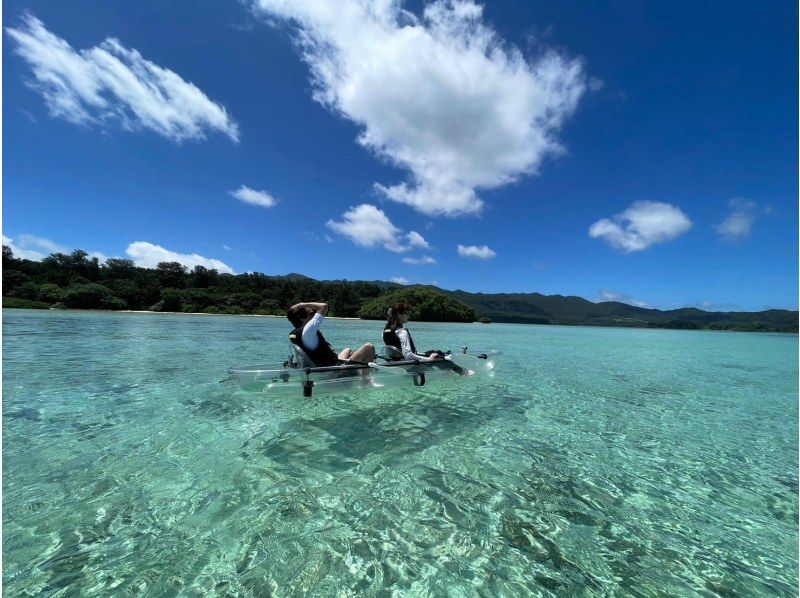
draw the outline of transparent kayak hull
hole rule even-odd
[[[461,354],[449,355],[444,361],[430,362],[411,362],[405,361],[347,366],[333,366],[326,368],[285,367],[276,365],[235,367],[228,370],[230,377],[223,382],[238,384],[244,391],[280,395],[300,395],[304,396],[395,388],[407,388],[422,387],[445,381],[468,379],[474,376],[491,374],[498,351],[479,355]]]

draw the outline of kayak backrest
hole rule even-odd
[[[386,359],[390,361],[395,361],[404,359],[403,355],[401,351],[395,347],[388,345],[384,345],[381,350],[381,355]]]
[[[316,366],[309,356],[306,354],[304,350],[296,345],[292,345],[298,365],[303,368],[316,367]]]

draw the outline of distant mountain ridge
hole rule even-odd
[[[694,307],[663,310],[635,306],[616,301],[594,302],[578,296],[546,295],[539,293],[473,293],[462,290],[448,290],[432,285],[403,285],[392,282],[374,280],[357,282],[377,285],[387,290],[402,288],[426,288],[463,302],[474,310],[477,319],[487,318],[494,322],[551,325],[575,325],[688,329],[709,329],[751,331],[798,332],[798,311],[774,309],[753,312],[719,312],[707,311]],[[348,282],[336,280],[323,282]]]
[[[487,317],[496,322],[510,322],[540,324],[652,327],[692,329],[715,329],[798,332],[798,311],[772,309],[758,312],[711,312],[692,307],[669,310],[638,307],[614,301],[596,303],[577,296],[545,295],[538,293],[522,293],[496,294],[470,293],[462,290],[450,291],[439,289],[443,293],[472,307],[478,317]]]

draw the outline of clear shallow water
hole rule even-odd
[[[798,548],[798,338],[787,335],[502,325],[410,324],[418,347],[504,348],[495,377],[421,389],[413,388],[307,399],[250,395],[218,383],[228,366],[285,359],[289,326],[281,319],[3,310],[3,584],[6,595],[262,595],[269,594],[368,595],[392,592],[409,595],[796,595]],[[379,339],[380,322],[328,321],[325,332],[336,347]]]

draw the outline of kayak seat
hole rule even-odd
[[[401,351],[395,347],[387,345],[384,345],[381,350],[381,356],[388,361],[398,361],[404,359],[403,355]]]
[[[300,368],[313,368],[318,367],[303,349],[295,345],[292,345],[297,363]],[[338,378],[346,378],[358,376],[360,371],[351,370],[345,371],[331,372],[323,375],[327,377]]]
[[[296,345],[292,345],[297,363],[302,368],[312,368],[317,366],[314,363],[304,350]]]

